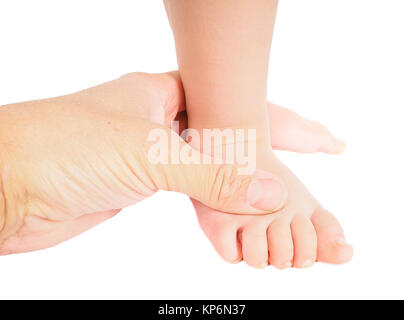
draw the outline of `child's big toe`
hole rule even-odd
[[[246,227],[243,231],[241,235],[242,246],[243,260],[249,265],[256,268],[265,268],[268,264],[268,256],[267,235],[265,229],[261,230],[257,230],[253,228]]]
[[[242,258],[239,247],[237,237],[237,229],[231,226],[220,228],[215,232],[206,235],[212,243],[219,255],[226,261],[231,263],[235,263],[240,262]]]
[[[191,200],[197,212],[200,225],[205,234],[221,257],[226,261],[232,263],[236,263],[242,261],[241,249],[239,245],[237,237],[238,227],[236,224],[232,223],[232,216],[223,214],[204,205],[196,200]],[[221,217],[221,219],[217,219],[212,224],[212,217]]]

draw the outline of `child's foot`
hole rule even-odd
[[[353,252],[352,247],[346,243],[343,231],[337,220],[316,201],[291,171],[276,159],[274,155],[268,155],[267,161],[268,165],[263,168],[276,174],[283,179],[289,189],[289,197],[286,207],[280,212],[275,214],[262,216],[242,216],[225,214],[211,209],[193,200],[201,227],[217,251],[226,261],[234,263],[243,260],[251,266],[261,268],[270,264],[278,268],[286,268],[294,266],[298,268],[309,267],[316,261],[337,264],[346,263],[351,259]]]
[[[276,158],[272,151],[260,154],[258,161],[259,168],[275,174],[284,181],[289,191],[289,195],[286,206],[279,212],[271,215],[259,216],[242,216],[225,214],[211,209],[196,201],[193,201],[201,227],[219,254],[228,262],[238,262],[243,260],[251,266],[261,268],[270,264],[279,268],[286,268],[294,266],[300,268],[309,267],[316,261],[338,264],[347,262],[351,259],[353,252],[352,247],[346,243],[343,231],[337,220],[316,201],[293,173]],[[258,146],[257,150],[266,149],[266,146]]]
[[[200,223],[202,228],[220,255],[229,262],[236,262],[242,259],[252,267],[264,267],[270,264],[279,268],[285,268],[294,266],[300,268],[311,266],[315,261],[319,261],[338,264],[347,262],[351,259],[353,252],[352,247],[346,243],[343,231],[336,219],[319,204],[291,171],[278,160],[268,145],[268,140],[260,135],[257,140],[257,167],[262,170],[273,173],[285,183],[288,191],[288,199],[284,208],[280,211],[271,215],[255,216],[245,216],[231,215],[212,210],[199,203],[194,201]],[[333,152],[342,151],[343,147],[341,143],[334,141],[331,146],[318,144],[314,150],[326,150],[326,148],[334,148]]]

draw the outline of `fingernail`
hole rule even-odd
[[[271,212],[279,210],[284,204],[286,197],[286,193],[283,186],[279,182],[274,179],[254,179],[250,184],[248,191],[248,203],[255,208],[258,209]]]
[[[149,115],[150,121],[159,124],[164,124],[165,120],[165,110],[163,106],[158,106],[153,108],[149,111]]]

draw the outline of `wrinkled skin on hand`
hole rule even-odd
[[[153,194],[157,189],[154,179],[150,174],[143,156],[139,156],[133,146],[146,146],[147,134],[150,121],[163,124],[166,119],[172,119],[183,104],[182,88],[176,73],[154,75],[139,73],[133,73],[104,84],[67,96],[0,107],[1,185],[0,207],[3,211],[0,222],[0,254],[5,254],[35,250],[50,247],[72,237],[117,214],[121,208],[134,204]]]

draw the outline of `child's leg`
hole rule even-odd
[[[277,214],[257,217],[237,216],[221,214],[196,203],[198,214],[202,227],[218,251],[226,260],[233,261],[243,258],[251,266],[265,266],[268,262],[279,267],[297,266],[302,267],[310,265],[315,261],[317,252],[320,260],[337,263],[349,260],[352,254],[352,248],[348,245],[343,244],[344,235],[342,230],[334,218],[323,209],[298,180],[272,153],[270,147],[269,127],[266,104],[266,85],[268,60],[277,0],[166,0],[167,11],[175,36],[178,59],[186,96],[189,127],[200,130],[206,128],[255,128],[257,132],[257,162],[259,168],[273,173],[282,178],[288,187],[289,195],[287,206]],[[237,238],[241,243],[240,251]]]
[[[167,11],[175,36],[179,66],[186,94],[188,119],[190,128],[246,127],[250,126],[261,130],[258,134],[260,138],[269,141],[269,129],[267,112],[267,72],[269,53],[277,2],[273,0],[209,0],[205,1],[193,0],[165,0]]]

